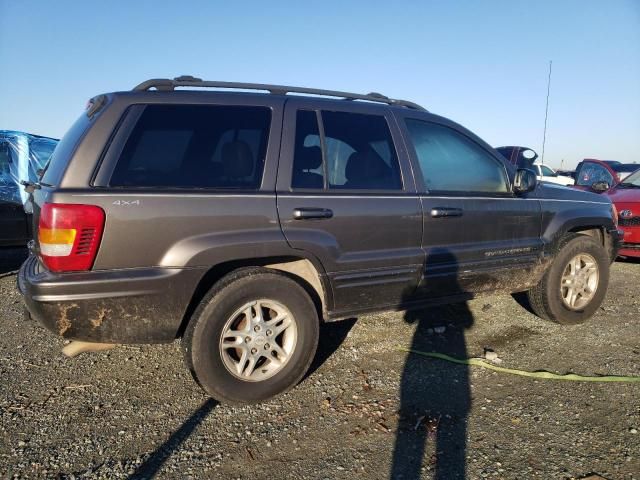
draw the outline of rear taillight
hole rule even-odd
[[[65,204],[45,203],[40,212],[38,232],[40,255],[45,266],[51,271],[60,272],[89,270],[92,266],[97,253],[103,231],[105,216],[104,211],[99,207],[91,205]]]

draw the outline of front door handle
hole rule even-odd
[[[463,210],[459,208],[437,207],[431,209],[431,218],[452,217],[459,217],[463,215]]]
[[[297,220],[312,219],[328,219],[333,217],[333,213],[332,210],[324,208],[295,208],[293,211],[293,218]]]

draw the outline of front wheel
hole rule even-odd
[[[584,235],[574,234],[564,240],[555,259],[537,286],[527,292],[529,302],[534,312],[542,318],[562,324],[580,324],[592,316],[601,304],[605,296],[609,278],[609,259],[604,247],[592,237]]]
[[[300,380],[309,367],[317,347],[319,332],[319,321],[315,305],[305,290],[295,280],[280,273],[261,268],[251,268],[237,271],[222,279],[204,298],[192,317],[183,338],[183,348],[187,365],[195,379],[207,393],[217,400],[235,404],[254,403],[266,400],[291,388]]]

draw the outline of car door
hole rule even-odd
[[[387,107],[345,101],[343,106],[337,103],[310,99],[289,99],[285,107],[285,122],[277,185],[277,202],[280,221],[286,239],[293,248],[304,250],[320,260],[332,285],[333,302],[329,307],[333,316],[403,303],[414,294],[424,259],[421,247],[422,217],[420,202],[415,190],[415,184],[398,129]]]
[[[426,253],[426,262],[419,294],[435,297],[500,289],[515,290],[539,260],[542,251],[540,202],[532,198],[513,196],[509,178],[513,173],[498,154],[474,135],[455,124],[427,114],[407,114],[398,121],[407,139],[408,148],[416,174],[416,181],[424,212],[422,245]]]

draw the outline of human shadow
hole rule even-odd
[[[471,404],[468,367],[422,356],[415,353],[408,353],[402,374],[400,390],[400,415],[394,448],[391,472],[391,479],[418,479],[426,469],[434,472],[432,478],[439,480],[453,480],[466,478],[466,452],[467,418]],[[407,311],[403,317],[406,322],[416,325],[410,348],[414,351],[443,353],[461,359],[467,358],[465,331],[473,325],[473,316],[466,302]],[[453,254],[438,255],[437,265],[448,263],[452,266],[446,289],[464,293],[457,281],[457,268]],[[422,294],[429,295],[429,288]],[[427,260],[426,268],[432,267]]]
[[[136,480],[149,479],[155,476],[172,453],[176,451],[190,436],[195,430],[217,405],[216,401],[212,399],[208,399],[161,445],[138,467],[134,473],[129,476],[129,480]]]

